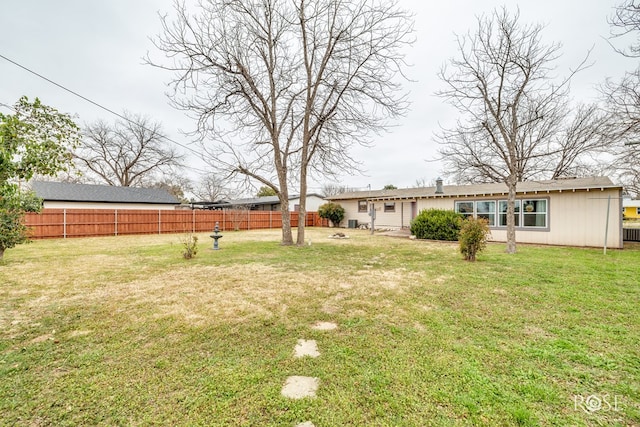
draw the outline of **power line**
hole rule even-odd
[[[15,109],[10,105],[3,103],[0,102],[0,106],[5,107],[8,109],[9,109],[15,112]]]
[[[68,92],[77,97],[113,115],[145,130],[151,132],[151,130],[137,123],[123,115],[70,89],[17,62],[1,54],[0,57],[1,58],[30,73],[54,85],[63,90]],[[190,147],[162,134],[157,134],[162,138],[187,150],[196,155],[200,156],[203,154]],[[202,173],[208,173],[208,171],[198,168],[191,167],[192,170]],[[216,159],[216,161],[233,168],[234,166],[220,159]],[[15,111],[15,109],[9,105],[0,102],[0,106],[3,106]],[[315,188],[320,189],[323,187],[314,187],[310,186],[307,188]]]
[[[1,58],[30,73],[82,99],[101,109],[145,130],[151,132],[151,130],[137,123],[123,115],[88,98],[66,87],[19,63],[1,54],[0,57]],[[160,137],[177,145],[199,156],[203,154],[186,145],[178,142],[162,134],[159,134]],[[197,168],[192,168],[192,169],[206,174],[208,171]],[[4,104],[0,104],[0,105],[5,106],[15,111],[11,106]],[[226,164],[225,162],[221,161],[219,162]],[[227,164],[229,166],[233,166],[228,164]]]

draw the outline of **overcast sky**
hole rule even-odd
[[[415,13],[416,42],[408,54],[408,62],[414,65],[407,72],[412,81],[406,83],[412,104],[409,115],[397,122],[387,134],[375,139],[374,148],[357,148],[352,154],[363,162],[367,175],[344,176],[339,183],[354,188],[381,188],[387,184],[411,188],[420,178],[430,182],[442,173],[440,162],[426,161],[436,158],[438,145],[432,139],[440,124],[449,125],[455,120],[456,114],[433,94],[442,85],[435,75],[447,59],[457,54],[454,33],[463,34],[474,27],[477,15],[489,12],[505,4],[510,10],[520,9],[522,22],[543,23],[547,25],[543,35],[545,43],[562,42],[564,55],[558,64],[558,76],[567,75],[569,68],[578,65],[592,47],[590,59],[595,64],[577,76],[572,85],[572,96],[576,101],[591,102],[597,97],[596,85],[608,77],[616,78],[635,67],[634,61],[615,53],[606,40],[609,34],[607,19],[620,0],[558,0],[514,1],[470,0],[448,1],[420,0],[400,0],[401,6]],[[125,110],[146,115],[160,122],[169,137],[185,144],[191,143],[180,131],[192,129],[193,124],[183,113],[170,107],[164,94],[170,76],[166,72],[143,64],[142,57],[154,49],[148,38],[160,32],[159,12],[172,12],[172,0],[56,0],[3,1],[0,17],[0,54],[98,103],[118,112]],[[22,96],[38,97],[46,104],[73,115],[79,124],[101,119],[114,122],[114,116],[0,58],[0,103],[12,105]],[[312,183],[310,191],[319,191],[324,181]],[[194,166],[202,167],[198,159],[191,159]],[[0,106],[0,112],[9,113],[8,108]]]

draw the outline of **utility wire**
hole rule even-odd
[[[1,54],[0,57],[1,58],[30,73],[58,87],[63,90],[68,92],[101,109],[119,118],[137,126],[138,126],[147,131],[151,131],[151,130],[137,123],[123,115],[88,98],[66,87],[19,63]],[[185,149],[196,155],[200,156],[203,154],[188,146],[174,140],[165,135],[159,134],[160,137]],[[234,166],[220,159],[215,160],[227,166],[234,167]],[[0,106],[3,106],[15,111],[14,107],[0,102]],[[197,168],[191,167],[194,170],[203,173],[208,173],[209,171]],[[316,188],[321,189],[321,187],[315,187],[311,186],[307,188]]]
[[[3,103],[0,102],[0,106],[5,107],[8,109],[9,109],[15,112],[15,109],[10,105]]]
[[[145,130],[151,132],[151,130],[137,123],[123,115],[88,98],[36,72],[5,56],[0,53],[0,58],[1,58],[30,73],[62,89],[107,112],[114,115],[123,120],[140,127]],[[186,145],[178,142],[162,134],[159,134],[160,137],[177,145],[199,156],[203,154]],[[191,168],[203,173],[209,172],[196,168]],[[15,111],[13,108],[5,104],[0,104],[9,108]],[[223,161],[219,160],[220,162],[230,166],[232,166]]]

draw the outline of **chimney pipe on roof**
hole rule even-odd
[[[443,188],[443,182],[442,178],[438,177],[436,180],[436,188],[435,193],[438,194],[442,194],[444,193]]]

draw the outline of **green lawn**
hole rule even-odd
[[[621,250],[585,249],[520,245],[518,254],[506,255],[503,244],[491,244],[476,263],[463,262],[456,245],[370,235],[365,231],[347,230],[350,240],[328,239],[329,229],[309,229],[312,244],[301,248],[279,246],[279,231],[225,232],[218,251],[213,251],[207,234],[200,235],[200,251],[194,260],[183,260],[179,235],[139,236],[39,241],[7,251],[0,267],[0,425],[171,425],[288,426],[311,420],[315,426],[536,425],[640,425],[640,244]],[[279,394],[289,375],[320,377],[320,385],[316,399],[289,400]],[[299,338],[316,339],[321,355],[317,358],[293,359],[293,348]],[[338,323],[334,331],[315,331],[309,327],[318,320]]]

